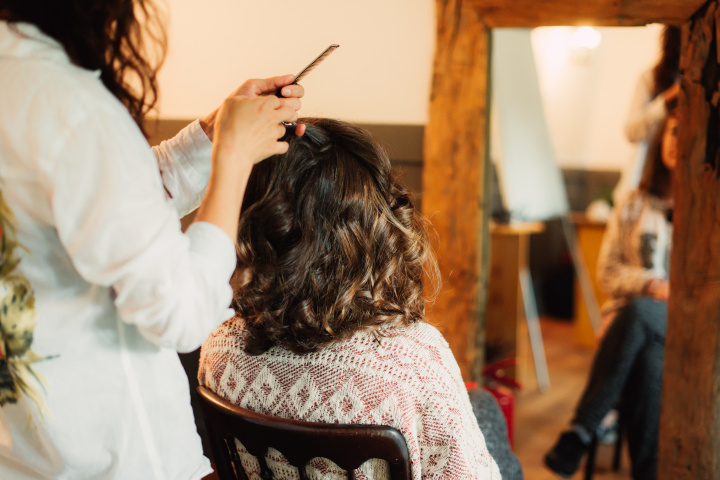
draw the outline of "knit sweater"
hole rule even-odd
[[[672,235],[672,224],[668,218],[669,203],[636,189],[628,193],[614,209],[608,223],[599,254],[597,272],[599,284],[609,296],[609,300],[602,307],[603,316],[612,316],[630,300],[642,295],[647,282],[654,278],[667,280],[669,267]]]
[[[261,355],[251,356],[244,352],[242,320],[233,319],[218,327],[203,345],[200,360],[199,381],[222,397],[244,408],[278,417],[325,423],[388,425],[399,430],[405,438],[410,454],[413,479],[501,479],[498,468],[488,451],[475,417],[457,364],[447,343],[435,328],[423,322],[406,327],[387,328],[374,332],[358,332],[349,339],[309,354],[299,355],[277,346]],[[338,479],[346,476],[328,460],[314,459],[308,470],[310,478]],[[380,460],[369,460],[356,471],[360,479],[388,479],[386,463]],[[267,458],[269,467],[282,479],[300,478],[278,452],[271,450]],[[259,463],[239,444],[239,450],[245,466],[259,474]]]

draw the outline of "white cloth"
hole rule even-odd
[[[244,354],[243,321],[234,318],[217,328],[202,346],[199,373],[200,382],[227,400],[254,411],[279,417],[323,423],[372,424],[388,425],[399,430],[406,440],[412,464],[413,480],[432,479],[495,480],[501,478],[496,463],[488,451],[473,410],[457,364],[448,344],[437,329],[423,322],[404,327],[389,327],[378,331],[359,331],[347,340],[332,344],[316,352],[300,355],[276,346],[259,356]],[[309,479],[338,480],[346,476],[327,460],[317,459],[310,463]],[[267,464],[275,471],[276,479],[293,480],[299,478],[297,470],[288,465],[276,451],[271,451]],[[372,460],[362,465],[358,478],[368,480],[384,480],[388,478],[386,464],[379,460]],[[254,474],[249,478],[259,478],[259,464],[242,446],[240,452],[244,463]]]
[[[614,199],[616,204],[630,191],[637,188],[640,182],[645,161],[647,155],[649,142],[655,137],[667,118],[667,109],[664,96],[661,94],[653,97],[654,85],[653,69],[649,69],[642,74],[638,81],[629,107],[624,131],[628,141],[638,146],[634,160],[628,163],[621,173],[621,178],[613,194]]]
[[[178,217],[198,204],[208,179],[211,144],[196,122],[156,149],[157,158],[124,107],[104,87],[96,73],[72,65],[61,47],[30,24],[0,24],[0,190],[15,216],[19,240],[27,249],[18,268],[34,286],[38,318],[32,349],[40,355],[53,357],[33,365],[48,381],[44,398],[51,415],[41,418],[33,403],[25,400],[0,408],[0,479],[198,479],[211,471],[195,428],[186,376],[175,352],[196,349],[218,324],[230,317],[231,290],[228,283],[236,262],[233,242],[222,230],[208,223],[195,223],[183,235]],[[158,163],[173,199],[166,200]]]

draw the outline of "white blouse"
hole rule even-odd
[[[183,235],[178,218],[198,205],[209,177],[211,145],[197,121],[153,152],[123,105],[105,89],[97,74],[72,65],[60,45],[29,24],[0,25],[0,191],[15,217],[18,240],[27,249],[17,270],[29,280],[35,290],[37,319],[32,350],[46,359],[32,365],[47,380],[47,386],[39,387],[50,414],[41,415],[34,403],[25,399],[0,407],[0,479],[198,479],[211,472],[208,460],[203,456],[190,405],[188,381],[175,351],[195,350],[215,327],[231,316],[229,279],[235,266],[234,242],[220,229],[208,223],[195,223]],[[163,182],[173,198],[166,200]]]

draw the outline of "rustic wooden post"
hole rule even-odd
[[[429,308],[429,319],[440,327],[450,344],[466,379],[480,379],[484,355],[484,327],[489,256],[488,210],[487,111],[490,27],[533,27],[545,25],[642,25],[654,22],[677,24],[684,21],[704,4],[704,0],[603,0],[587,2],[572,0],[548,0],[540,3],[529,0],[436,0],[437,40],[429,119],[425,133],[423,183],[423,210],[433,223],[437,232],[436,247],[445,286],[435,305]],[[720,291],[714,291],[715,269],[711,268],[705,274],[691,273],[698,266],[687,258],[685,267],[676,268],[674,284],[683,283],[686,275],[702,276],[706,282],[688,284],[686,291],[696,295],[720,298]],[[687,228],[697,228],[709,221],[710,214],[701,222],[689,215],[691,204],[701,192],[682,186],[686,211],[677,213],[685,218]],[[707,125],[708,113],[703,118],[686,104],[684,117],[693,125]],[[709,182],[717,178],[709,173],[695,180],[710,193],[718,190]],[[687,137],[687,153],[695,146],[704,150],[704,139]],[[698,253],[689,238],[678,239],[684,252]],[[711,360],[720,364],[720,356],[714,348],[703,348],[704,355],[712,353]],[[702,235],[708,243],[717,236],[715,225]],[[665,358],[684,358],[686,351],[672,352],[673,346]],[[704,304],[682,306],[698,313]],[[706,311],[717,313],[718,304],[708,303]],[[673,298],[680,299],[685,293],[677,286]],[[712,260],[716,249],[713,244],[705,260]],[[688,83],[685,88],[688,100],[692,88]],[[713,209],[716,204],[707,204],[704,208]],[[710,17],[709,21],[715,29],[715,20]],[[688,318],[682,311],[679,318]],[[674,381],[668,376],[668,386]],[[671,301],[670,316],[674,315]]]
[[[489,30],[472,8],[461,0],[436,0],[437,39],[429,118],[425,133],[423,181],[423,210],[433,223],[437,236],[434,246],[438,256],[443,280],[443,287],[437,301],[429,309],[429,321],[440,328],[450,345],[466,380],[480,380],[484,357],[484,319],[489,251],[488,216],[488,167],[486,154],[489,56]]]
[[[720,119],[718,109],[720,70],[720,53],[717,42],[717,32],[720,26],[717,0],[713,1],[683,26],[682,91],[679,101],[679,160],[676,175],[673,251],[670,278],[671,285],[666,342],[659,452],[658,479],[663,480],[720,479],[720,327]]]

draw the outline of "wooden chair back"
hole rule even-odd
[[[242,408],[221,398],[204,386],[197,387],[201,408],[209,435],[217,472],[220,480],[244,480],[248,478],[242,467],[234,440],[238,440],[260,462],[261,476],[264,480],[273,480],[272,471],[268,468],[265,457],[270,447],[280,451],[290,463],[298,469],[301,480],[308,479],[305,469],[309,461],[318,457],[327,458],[346,471],[350,479],[355,479],[354,470],[369,459],[381,459],[388,462],[391,480],[407,480],[411,479],[409,454],[405,440],[399,431],[388,426],[368,425],[347,425],[306,422],[273,417]]]

